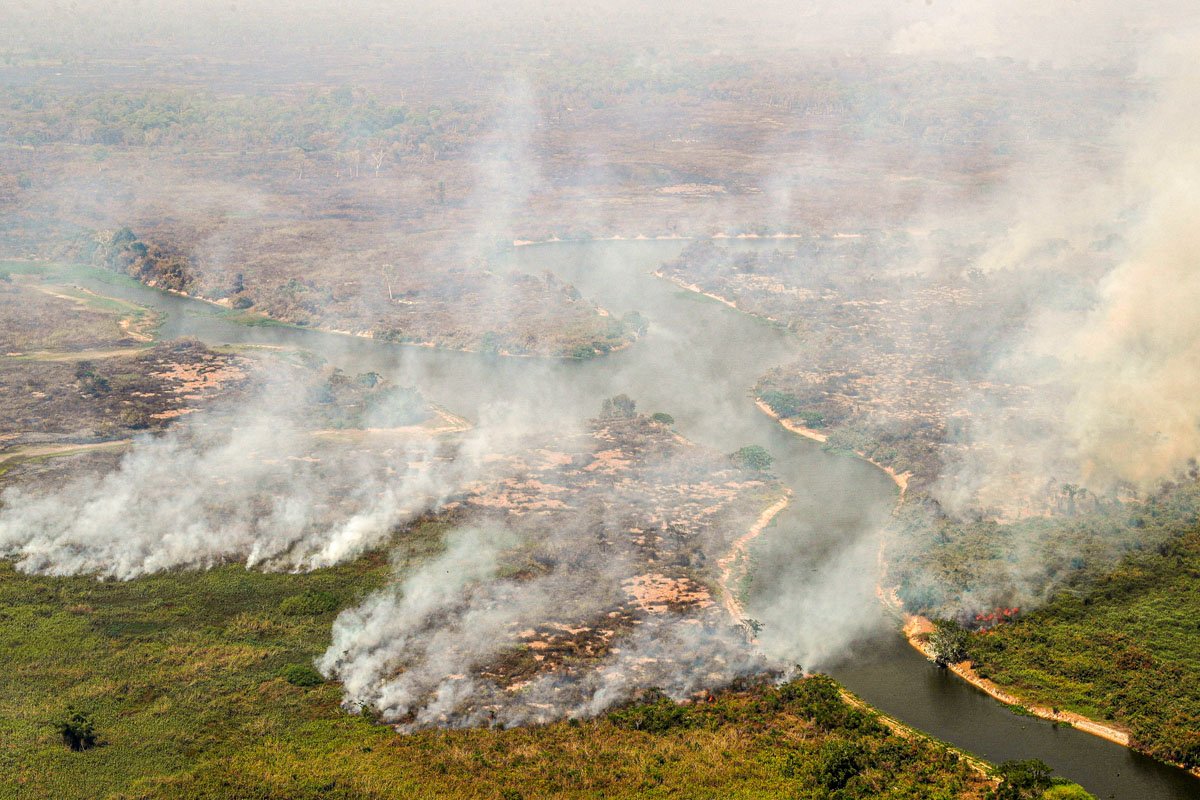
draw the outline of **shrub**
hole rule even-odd
[[[657,412],[652,415],[651,419],[655,422],[670,426],[674,424],[675,420],[671,415],[663,412]]]
[[[280,674],[289,684],[300,687],[312,687],[324,683],[324,677],[311,666],[306,664],[291,664],[281,670]]]
[[[618,727],[655,733],[662,733],[679,727],[689,727],[695,723],[687,708],[673,701],[659,692],[652,690],[643,702],[625,707],[610,714],[609,720]]]
[[[821,751],[817,771],[817,778],[824,787],[830,790],[840,790],[867,767],[868,754],[863,745],[857,742],[834,741],[826,744]]]
[[[88,712],[68,706],[66,716],[55,725],[60,734],[64,743],[73,751],[81,751],[89,749],[96,745],[97,739],[92,718]]]
[[[775,414],[784,419],[793,418],[801,420],[806,427],[815,428],[824,427],[826,423],[824,415],[819,412],[804,409],[802,399],[791,393],[772,390],[762,393],[760,398]]]
[[[766,449],[756,445],[752,445],[741,448],[730,455],[731,460],[740,468],[758,471],[767,471],[773,462],[773,458]]]
[[[800,411],[794,417],[799,419],[809,428],[819,428],[824,427],[826,423],[824,415],[819,412],[811,411]]]
[[[1004,761],[998,768],[1001,782],[991,795],[992,800],[1039,800],[1054,784],[1049,766],[1037,759]]]
[[[881,733],[885,730],[872,714],[852,707],[843,700],[839,686],[832,678],[818,673],[808,677],[788,682],[780,688],[780,698],[798,714],[810,720],[819,728],[826,731],[840,730],[861,732],[867,734]]]

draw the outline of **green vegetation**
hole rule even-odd
[[[19,788],[23,797],[95,797],[123,791],[139,796],[171,792],[152,788],[160,777],[182,775],[201,763],[218,763],[250,748],[288,747],[311,736],[318,750],[339,739],[369,746],[391,731],[372,727],[338,709],[339,689],[322,681],[310,664],[327,646],[335,611],[385,583],[390,572],[388,556],[380,552],[351,564],[306,574],[259,573],[230,564],[202,572],[166,573],[129,582],[102,582],[90,577],[55,578],[21,575],[8,563],[0,563],[0,660],[22,680],[0,682],[0,797]],[[395,544],[400,565],[429,556],[439,548],[443,524],[427,521],[400,534]],[[77,733],[100,732],[103,745],[78,754],[62,746],[62,721],[69,721]],[[217,786],[209,786],[209,796],[223,794]],[[86,717],[77,720],[75,708],[86,710]]]
[[[1041,800],[1095,800],[1095,796],[1088,792],[1082,787],[1076,784],[1062,784],[1053,786],[1046,790],[1041,796]]]
[[[155,244],[142,241],[127,226],[114,232],[105,232],[84,240],[81,245],[81,254],[84,259],[119,273],[126,274],[142,282],[151,284],[161,289],[184,292],[192,290],[195,280],[188,258],[183,254],[169,251]]]
[[[769,469],[774,459],[766,449],[757,445],[749,445],[741,448],[730,455],[730,459],[740,468],[763,472]]]
[[[664,412],[657,412],[651,415],[651,419],[654,421],[664,425],[673,426],[675,422],[673,416]]]
[[[1200,580],[1200,532],[1194,531],[1161,544],[1149,552],[1130,555],[1115,570],[1077,583],[1059,594],[1044,607],[1016,622],[973,635],[969,650],[981,674],[1035,702],[1065,708],[1093,718],[1115,722],[1130,729],[1134,745],[1153,756],[1192,767],[1200,766]]]
[[[97,737],[91,715],[87,712],[68,706],[65,717],[57,723],[56,727],[60,734],[64,743],[73,751],[81,751],[89,749],[95,746],[97,742]]]
[[[408,736],[340,709],[340,686],[322,680],[310,664],[326,648],[336,608],[348,606],[389,579],[392,560],[402,568],[437,552],[445,524],[427,520],[396,535],[394,559],[378,552],[351,564],[306,574],[268,574],[226,564],[204,572],[166,573],[125,583],[25,575],[0,564],[0,659],[23,680],[0,682],[0,795],[30,798],[322,798],[389,798],[399,796],[524,797],[569,796],[827,797],[830,786],[840,786],[838,797],[946,798],[980,794],[984,780],[940,744],[890,733],[872,713],[846,704],[833,680],[817,676],[776,687],[760,686],[684,706],[654,694],[599,719],[512,730],[429,731]],[[65,747],[62,723],[70,723],[71,735],[100,746],[77,751]]]
[[[303,593],[285,598],[280,604],[279,608],[282,613],[292,616],[315,616],[328,613],[337,609],[339,605],[337,596],[329,592],[323,591],[310,590]]]
[[[900,596],[910,610],[930,616],[968,615],[1003,607],[1041,605],[1059,587],[1076,594],[1102,579],[1128,555],[1150,554],[1196,529],[1200,520],[1200,481],[1189,478],[1166,485],[1142,502],[1123,502],[1115,498],[1089,495],[1086,504],[1076,496],[1074,513],[1034,516],[1007,524],[986,518],[960,519],[949,517],[929,499],[915,496],[900,508],[891,549]]]
[[[280,672],[280,676],[290,684],[294,686],[305,687],[312,687],[317,686],[324,682],[324,677],[314,668],[306,664],[294,664],[284,667]]]
[[[604,399],[601,408],[601,418],[607,419],[620,418],[633,418],[636,414],[636,401],[632,400],[628,395],[620,394],[613,397]]]
[[[820,428],[825,426],[826,422],[824,414],[804,407],[804,401],[795,394],[776,390],[764,391],[760,399],[776,414],[781,418],[798,420],[803,423],[805,427],[814,428]]]
[[[943,667],[958,663],[967,658],[968,632],[955,622],[947,620],[938,620],[934,631],[931,635],[929,642],[933,650],[936,663]]]
[[[1125,502],[1064,486],[1059,514],[1003,523],[985,519],[959,520],[942,515],[931,503],[919,499],[901,506],[892,562],[899,595],[910,611],[973,621],[966,651],[980,674],[1033,704],[1065,709],[1128,728],[1133,746],[1157,758],[1193,767],[1200,766],[1200,556],[1200,485],[1194,469],[1189,477],[1165,485],[1142,502]]]
[[[1039,760],[1006,761],[996,769],[1002,783],[989,795],[989,800],[1095,800],[1094,796],[1076,784],[1052,776],[1050,768]]]

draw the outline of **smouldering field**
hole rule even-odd
[[[431,730],[403,736],[367,716],[344,713],[339,685],[322,680],[310,664],[329,644],[330,625],[338,611],[388,582],[393,563],[403,569],[437,553],[446,524],[423,522],[397,533],[390,556],[380,552],[340,567],[299,574],[251,573],[236,565],[200,572],[178,572],[121,582],[25,576],[0,567],[0,639],[7,668],[25,677],[0,689],[4,784],[20,797],[160,797],[385,798],[403,794],[493,798],[678,796],[723,797],[819,796],[844,782],[847,768],[859,775],[842,797],[877,797],[882,789],[895,798],[982,797],[989,783],[941,745],[891,732],[870,714],[847,707],[834,686],[817,677],[778,688],[759,686],[722,694],[714,702],[681,707],[667,701],[636,704],[597,719],[507,730]],[[69,702],[93,711],[102,744],[81,754],[62,748],[49,718]]]

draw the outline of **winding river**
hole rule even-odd
[[[509,258],[513,267],[533,273],[549,270],[616,314],[638,309],[652,320],[648,334],[631,348],[588,362],[493,358],[276,326],[247,326],[231,321],[214,306],[97,276],[83,280],[90,288],[166,312],[163,337],[191,336],[212,344],[296,345],[319,353],[351,372],[373,369],[419,388],[428,398],[485,425],[498,406],[547,428],[595,414],[602,398],[624,392],[637,400],[640,410],[670,412],[681,434],[725,453],[747,444],[762,444],[777,458],[772,470],[794,491],[793,501],[754,546],[756,568],[747,612],[764,622],[763,646],[800,640],[813,663],[883,712],[989,761],[1036,757],[1104,799],[1200,798],[1200,780],[1102,739],[1033,717],[1019,716],[931,663],[909,647],[874,595],[878,531],[896,502],[896,487],[883,472],[860,460],[826,453],[815,443],[790,433],[755,408],[749,389],[763,372],[794,357],[799,342],[792,334],[653,277],[650,272],[682,249],[678,241],[636,241],[543,244],[515,249]],[[776,246],[772,241],[737,246]]]

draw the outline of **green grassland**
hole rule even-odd
[[[29,576],[0,564],[0,655],[7,675],[0,683],[0,796],[25,798],[134,797],[342,798],[418,796],[491,797],[869,797],[916,798],[981,797],[990,786],[953,751],[923,738],[892,733],[871,713],[848,706],[831,680],[819,677],[777,687],[759,686],[722,694],[715,702],[682,707],[661,699],[631,706],[597,720],[511,730],[431,731],[408,736],[339,708],[339,686],[313,680],[310,660],[328,646],[331,622],[338,610],[385,583],[392,572],[438,551],[445,521],[425,520],[398,534],[389,558],[378,552],[347,565],[305,574],[269,574],[227,564],[207,571],[165,573],[128,582]],[[93,714],[100,746],[77,753],[65,747],[54,725],[70,705]]]
[[[1090,496],[1086,503],[1070,500],[1066,512],[1005,523],[989,520],[961,520],[934,516],[916,500],[904,505],[895,525],[895,569],[899,594],[911,612],[962,619],[975,628],[971,615],[1017,605],[1023,612],[1017,621],[972,634],[968,651],[980,674],[1033,704],[1069,710],[1129,728],[1134,747],[1160,759],[1200,767],[1200,481],[1195,470],[1137,502]]]
[[[974,636],[969,650],[983,675],[1033,701],[1072,710],[1096,719],[1115,721],[1131,730],[1133,744],[1151,755],[1194,768],[1200,766],[1200,532],[1194,530],[1164,542],[1150,551],[1130,555],[1115,570],[1056,595],[1053,601],[1014,624]]]

